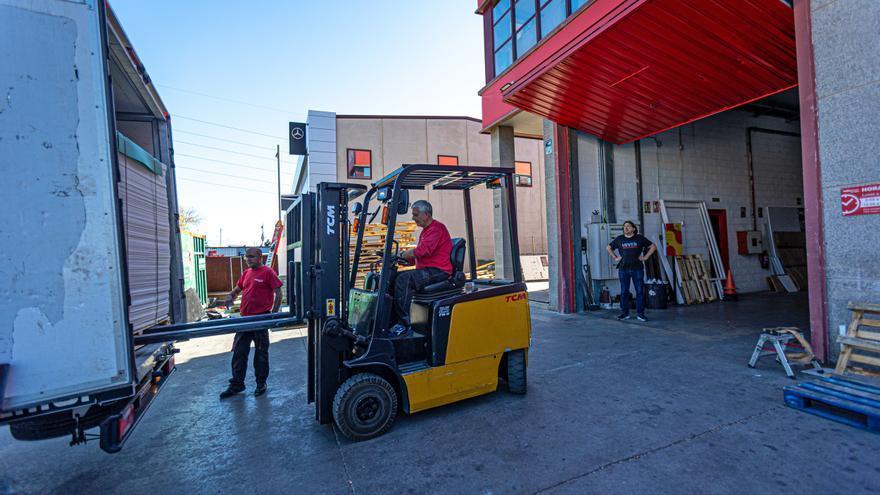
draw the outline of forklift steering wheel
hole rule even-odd
[[[400,256],[395,255],[391,258],[393,263],[405,266],[410,266],[411,262],[408,260]]]

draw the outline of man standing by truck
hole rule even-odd
[[[227,306],[232,305],[239,294],[243,294],[240,309],[241,316],[251,316],[278,311],[282,300],[281,281],[270,267],[263,265],[262,252],[259,248],[248,248],[245,257],[249,268],[243,273],[236,286],[226,297],[225,302]],[[253,341],[255,349],[253,364],[256,380],[255,396],[263,395],[267,389],[267,381],[269,370],[268,354],[269,342],[268,330],[235,333],[232,350],[232,376],[227,389],[220,394],[220,400],[237,394],[245,390],[245,380],[250,346]]]

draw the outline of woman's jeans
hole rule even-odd
[[[620,302],[623,315],[629,315],[630,301],[630,294],[629,289],[631,280],[635,288],[636,298],[636,307],[637,315],[644,316],[644,269],[619,269],[618,271],[621,288]]]

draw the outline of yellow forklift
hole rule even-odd
[[[407,164],[370,186],[346,183],[319,183],[314,191],[287,199],[287,296],[289,312],[155,327],[134,338],[135,345],[149,345],[240,332],[308,324],[308,401],[315,404],[317,421],[322,424],[333,422],[351,440],[367,440],[388,431],[399,411],[409,414],[495,391],[503,380],[511,393],[524,394],[530,333],[528,297],[519,260],[513,168],[450,166]],[[446,280],[431,284],[414,296],[410,310],[413,334],[400,338],[390,338],[393,281],[402,260],[395,237],[398,216],[409,214],[409,191],[431,189],[438,191],[459,191],[464,203],[466,239],[454,238],[450,258],[454,273]],[[509,206],[506,220],[513,279],[478,279],[470,194],[473,187],[502,188]],[[159,375],[149,397],[133,399],[133,412],[115,414],[101,424],[101,445],[107,452],[118,452],[174,365],[165,373]],[[355,287],[362,256],[365,227],[380,214],[387,229],[379,262],[359,287]],[[456,219],[442,218],[449,226]]]
[[[303,194],[288,208],[289,269],[291,313],[308,321],[308,400],[316,405],[316,419],[322,424],[334,421],[346,438],[364,441],[387,432],[399,411],[409,414],[495,391],[502,379],[511,393],[525,394],[527,355],[530,339],[530,318],[528,298],[519,261],[513,168],[419,165],[405,165],[367,188],[358,184],[320,183],[316,192]],[[390,339],[387,332],[391,326],[393,280],[399,266],[404,264],[394,235],[399,216],[409,214],[409,191],[429,189],[460,192],[464,203],[466,239],[454,238],[450,261],[454,272],[447,280],[430,285],[415,295],[411,307],[412,336]],[[477,186],[502,189],[510,206],[507,221],[513,280],[477,279],[470,191]],[[367,275],[361,287],[355,288],[365,228],[379,213],[387,229],[380,265]],[[469,262],[467,274],[464,269],[466,256]],[[449,225],[456,219],[442,218]]]

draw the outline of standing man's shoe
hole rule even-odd
[[[629,320],[630,318],[631,317],[627,314],[621,314],[617,316],[617,319],[622,321],[625,320]]]
[[[221,400],[236,395],[245,390],[245,387],[238,387],[230,385],[227,389],[222,392],[219,397]]]
[[[645,322],[647,322],[648,321],[646,317],[643,315],[639,315],[636,317],[638,321]]]
[[[264,394],[267,390],[267,385],[264,383],[259,383],[261,384],[257,384],[254,394],[255,397],[258,397]]]

